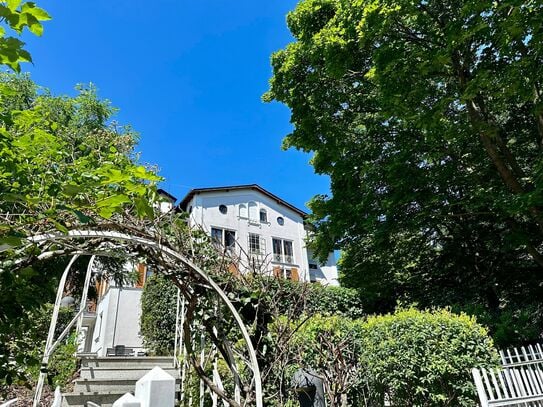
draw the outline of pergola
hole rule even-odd
[[[29,243],[38,247],[40,252],[38,259],[43,260],[57,256],[72,256],[61,278],[50,329],[42,362],[42,371],[35,393],[34,406],[38,406],[49,359],[59,342],[76,323],[80,327],[92,270],[95,258],[101,256],[115,256],[121,253],[137,253],[144,256],[160,272],[169,278],[178,288],[176,319],[174,362],[181,372],[181,395],[182,403],[187,390],[189,373],[194,371],[199,381],[199,396],[202,401],[206,391],[211,394],[213,405],[252,406],[261,407],[263,403],[261,378],[255,350],[248,331],[240,315],[226,293],[210,275],[185,255],[177,251],[165,242],[151,236],[141,236],[110,230],[72,230],[66,233],[49,233],[37,235],[28,238]],[[84,255],[91,256],[87,269],[79,311],[56,341],[54,337],[57,316],[66,280],[72,266],[77,258]]]

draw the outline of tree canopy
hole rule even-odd
[[[272,56],[273,76],[264,99],[283,102],[290,108],[293,131],[284,138],[284,146],[314,152],[312,163],[318,173],[330,175],[332,194],[315,196],[310,203],[313,223],[317,226],[313,247],[322,257],[334,249],[342,249],[341,265],[344,284],[362,287],[368,311],[390,310],[399,299],[425,304],[477,304],[496,314],[541,298],[543,282],[542,152],[543,130],[543,107],[541,83],[543,76],[543,3],[536,1],[449,0],[438,2],[415,0],[302,0],[286,19],[295,40]]]
[[[23,32],[25,28],[34,35],[41,36],[43,32],[43,28],[42,21],[50,20],[51,18],[45,10],[37,6],[34,2],[18,0],[8,0],[6,1],[0,1],[0,64],[8,66],[15,71],[20,72],[20,62],[33,62],[30,53],[24,48],[25,44],[18,38]]]
[[[39,262],[37,249],[25,243],[25,238],[34,234],[54,232],[63,233],[71,228],[92,227],[106,223],[112,228],[124,218],[155,219],[154,206],[158,199],[156,184],[161,178],[151,169],[139,164],[134,149],[138,135],[129,127],[121,126],[111,120],[115,110],[107,100],[100,100],[93,86],[79,86],[75,97],[56,96],[32,82],[27,75],[0,74],[0,293],[0,389],[2,382],[10,383],[21,371],[19,366],[31,363],[24,348],[30,344],[22,335],[30,311],[53,299],[59,277],[67,260],[60,258]],[[10,359],[12,352],[17,355],[17,366]],[[132,225],[127,219],[127,228]]]

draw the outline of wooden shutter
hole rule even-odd
[[[99,298],[101,298],[102,294],[102,286],[103,284],[101,279],[97,279],[95,283],[95,287],[97,296]]]
[[[297,269],[296,268],[292,268],[291,271],[291,280],[294,281],[299,281],[299,274]]]
[[[279,278],[283,277],[282,276],[282,268],[277,266],[273,268],[273,273],[274,277]]]
[[[145,280],[145,277],[146,267],[144,264],[140,263],[137,266],[137,279],[135,287],[138,288],[142,288],[144,284]]]
[[[228,265],[228,271],[232,274],[236,276],[239,276],[240,274],[239,270],[236,264],[232,263]]]

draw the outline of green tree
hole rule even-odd
[[[8,0],[6,1],[0,1],[0,25],[0,43],[0,64],[6,65],[15,71],[20,72],[20,62],[33,62],[30,53],[24,48],[25,44],[17,37],[21,35],[26,28],[34,35],[41,36],[43,32],[43,26],[41,22],[52,19],[48,13],[33,2],[17,0]]]
[[[317,231],[312,246],[323,257],[333,249],[342,249],[341,264],[344,284],[361,287],[368,311],[391,310],[398,299],[438,305],[478,303],[495,315],[507,308],[518,309],[542,296],[543,266],[542,177],[543,103],[541,97],[543,42],[542,2],[532,1],[449,0],[435,3],[422,0],[302,0],[286,19],[295,41],[272,56],[273,76],[264,99],[284,102],[291,110],[294,129],[284,140],[284,146],[315,152],[312,161],[316,172],[330,175],[332,196],[318,195],[310,203]],[[534,317],[541,318],[541,308]]]
[[[24,371],[10,361],[14,341],[22,344],[19,326],[32,324],[26,320],[32,311],[47,302],[53,301],[59,276],[65,266],[66,258],[38,262],[36,248],[25,244],[25,236],[50,232],[64,233],[70,228],[95,227],[106,222],[113,228],[129,216],[135,219],[154,219],[154,204],[157,200],[156,183],[162,178],[138,163],[134,148],[137,138],[131,129],[110,121],[115,111],[107,100],[100,100],[93,87],[79,87],[76,97],[58,97],[39,87],[26,76],[3,73],[0,77],[0,218],[0,336],[0,383],[10,383]],[[14,354],[19,364],[25,364],[26,355],[19,351]]]

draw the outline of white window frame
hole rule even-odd
[[[236,235],[237,235],[236,231],[231,229],[227,229],[222,227],[216,227],[212,226],[211,229],[211,235],[212,243],[218,244],[224,250],[230,252],[234,251],[237,241]],[[233,243],[233,245],[227,246],[226,243],[226,236],[227,232],[229,232],[233,233],[234,238]],[[220,241],[214,240],[213,231],[215,230],[220,231],[221,237],[220,236]]]
[[[274,237],[272,237],[272,261],[276,262],[281,263],[292,265],[296,264],[294,254],[294,244],[293,240]],[[291,253],[289,257],[284,253],[286,252],[285,247],[285,242],[290,243],[291,245]],[[275,246],[274,241],[280,241],[280,253],[275,253]]]

